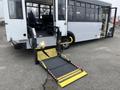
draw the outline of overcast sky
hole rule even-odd
[[[120,17],[120,0],[102,0],[100,1],[104,1],[112,4],[113,7],[118,7],[118,12],[117,12]]]

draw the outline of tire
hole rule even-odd
[[[14,46],[14,49],[18,50],[23,49],[27,48],[26,47],[25,43],[19,43],[21,44],[16,44],[12,45]]]
[[[14,46],[14,50],[15,49],[17,50],[22,49],[22,44],[15,44]]]
[[[110,28],[108,35],[108,37],[109,37],[113,38],[114,34],[114,32],[113,28],[114,27]]]
[[[75,38],[73,34],[67,33],[69,34],[65,37],[62,37],[62,42],[64,43],[65,42],[69,42],[71,43],[66,43],[62,45],[63,50],[64,49],[68,49],[73,43],[74,45],[75,39]]]

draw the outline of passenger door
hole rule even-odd
[[[55,23],[57,24],[55,25],[59,27],[61,32],[62,32],[62,36],[66,36],[67,34],[67,10],[68,12],[67,7],[68,0],[55,0],[55,8],[56,14],[55,13],[56,21]]]
[[[112,36],[114,36],[115,28],[116,24],[117,24],[116,20],[117,14],[117,7],[112,7],[110,11],[110,12],[109,16],[111,20],[109,23],[108,30],[108,36],[114,37]]]
[[[109,23],[110,18],[109,15],[110,12],[110,8],[106,7],[102,7],[102,26],[101,37],[106,37],[107,33],[107,31]]]
[[[4,9],[5,23],[6,30],[7,40],[9,41],[13,40],[14,41],[24,40],[27,39],[27,30],[26,17],[25,8],[25,4],[24,0],[3,0],[4,4]]]

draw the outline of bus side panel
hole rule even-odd
[[[68,22],[68,31],[74,32],[73,33],[75,36],[75,41],[77,42],[91,40],[95,39],[99,39],[100,38],[102,23],[100,22]]]

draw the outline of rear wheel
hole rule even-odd
[[[111,28],[110,29],[108,33],[108,37],[113,37],[114,35],[114,31],[113,27]]]
[[[63,44],[62,45],[63,49],[68,49],[75,41],[74,35],[67,34],[69,35],[65,37],[62,37],[62,42]]]
[[[12,45],[15,47],[13,48],[17,50],[25,48],[25,44],[23,43],[19,43],[21,44],[16,44]]]

